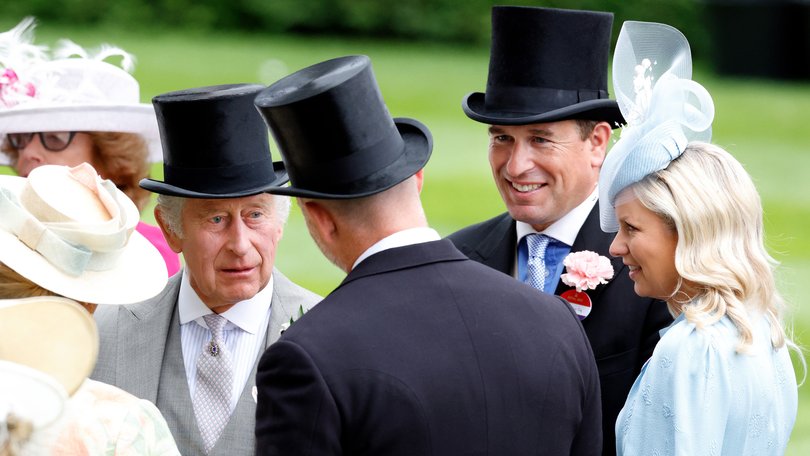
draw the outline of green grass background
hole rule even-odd
[[[198,86],[240,82],[257,82],[268,84],[293,71],[326,59],[349,54],[370,55],[377,78],[392,115],[418,118],[428,125],[434,136],[434,153],[426,169],[423,203],[431,225],[444,235],[505,210],[491,179],[486,157],[487,141],[486,127],[468,119],[461,110],[460,101],[467,92],[484,90],[487,75],[488,49],[435,43],[403,43],[379,41],[226,34],[209,35],[150,30],[131,31],[52,28],[43,23],[38,30],[38,41],[52,45],[58,37],[69,37],[87,48],[105,41],[122,47],[138,56],[135,75],[141,83],[142,99],[146,102],[159,93]],[[810,311],[806,305],[810,275],[810,237],[805,236],[810,219],[810,140],[806,129],[810,118],[810,83],[725,79],[714,75],[699,63],[694,79],[705,85],[715,99],[714,142],[726,148],[744,164],[758,185],[764,203],[768,247],[781,264],[779,271],[780,285],[790,304],[790,316],[795,340],[800,344],[810,341]],[[310,239],[298,209],[294,207],[275,261],[281,270],[299,284],[326,295],[342,278],[344,274],[325,260]],[[799,413],[787,455],[810,455],[810,394],[807,386],[800,389]],[[156,165],[153,175],[162,179],[162,169]],[[1,20],[2,31],[15,24]],[[281,159],[273,144],[274,159]]]

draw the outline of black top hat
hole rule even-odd
[[[608,99],[607,76],[613,13],[529,7],[497,6],[492,8],[492,40],[486,93],[470,93],[462,102],[462,107],[467,116],[479,122],[497,125],[522,125],[570,119],[605,120],[615,127],[625,122],[615,101]]]
[[[230,198],[254,195],[284,184],[289,181],[282,162],[273,163],[270,151],[267,129],[253,104],[254,97],[264,86],[252,84],[232,84],[189,89],[162,94],[153,98],[164,155],[164,182],[144,178],[140,183],[141,187],[160,194],[193,198]]]
[[[387,109],[371,68],[371,62],[367,56],[348,56],[322,62],[298,71],[278,81],[260,93],[254,102],[273,133],[290,177],[291,186],[271,189],[269,193],[324,199],[344,199],[368,196],[390,188],[418,172],[427,162],[432,150],[432,137],[427,127],[413,119],[400,118],[392,119]]]

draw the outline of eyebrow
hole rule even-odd
[[[527,131],[531,134],[539,136],[550,137],[552,138],[556,136],[553,131],[548,129],[538,128],[534,128]],[[498,126],[493,126],[488,127],[488,133],[491,135],[495,135],[506,134],[505,130]]]

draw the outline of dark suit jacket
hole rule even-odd
[[[673,322],[665,303],[653,299],[640,297],[634,293],[634,285],[621,258],[611,258],[608,251],[614,235],[602,232],[599,225],[599,214],[597,205],[591,212],[579,232],[572,247],[571,252],[589,250],[610,258],[614,268],[614,278],[608,283],[587,292],[592,302],[592,312],[582,322],[590,341],[599,370],[602,396],[604,455],[615,455],[615,421],[644,362],[650,357],[659,338],[658,331]],[[506,213],[484,222],[463,229],[447,237],[468,257],[509,275],[514,265],[516,250],[516,222]],[[555,292],[559,294],[571,288],[560,282]]]
[[[449,241],[443,240],[386,250],[371,256],[356,267],[334,292],[290,327],[263,355],[258,369],[257,455],[403,455],[439,456],[468,455],[593,455],[601,453],[600,410],[598,375],[585,333],[569,306],[559,298],[539,292],[466,258]]]

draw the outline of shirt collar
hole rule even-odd
[[[374,254],[388,249],[432,241],[441,240],[440,235],[434,229],[427,227],[418,227],[404,230],[394,233],[378,241],[361,254],[353,264],[352,269],[365,259]]]
[[[226,329],[234,325],[251,334],[257,334],[271,304],[273,289],[273,276],[266,286],[250,299],[239,302],[220,315],[226,318],[229,322]],[[187,269],[184,268],[178,297],[179,315],[181,325],[194,321],[206,327],[201,317],[213,313],[203,302],[191,286]]]
[[[562,217],[544,230],[540,232],[572,247],[578,233],[597,201],[598,197],[598,188],[595,188],[591,194],[581,203]],[[517,238],[518,244],[522,238],[530,234],[539,233],[532,226],[524,222],[518,221],[516,223]]]

